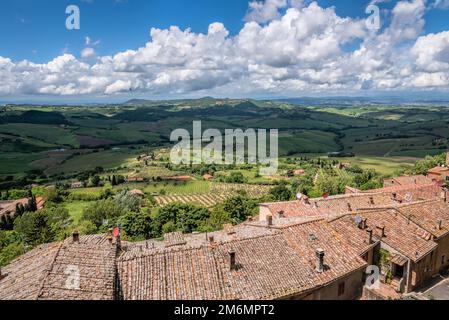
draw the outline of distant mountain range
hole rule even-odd
[[[51,102],[47,103],[31,102],[21,102],[13,103],[0,101],[0,105],[32,105],[37,106],[44,105],[67,106],[79,105],[80,106],[120,106],[120,105],[132,107],[145,106],[181,106],[202,107],[214,105],[225,105],[232,106],[241,104],[246,102],[250,102],[259,106],[268,106],[274,103],[285,103],[303,106],[330,106],[337,107],[367,105],[390,105],[394,106],[413,105],[449,105],[449,96],[445,94],[436,94],[434,95],[424,95],[416,94],[400,96],[388,96],[362,97],[346,96],[324,97],[309,97],[287,98],[262,99],[242,98],[238,99],[206,97],[195,99],[180,99],[160,100],[138,99],[131,99],[125,102],[97,102],[89,103],[85,102],[75,103],[63,103]]]

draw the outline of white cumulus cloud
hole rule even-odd
[[[342,92],[364,90],[384,90],[434,88],[449,89],[449,31],[424,35],[425,13],[429,5],[423,0],[406,0],[398,1],[391,12],[389,20],[383,22],[384,28],[375,32],[367,29],[364,20],[338,16],[334,7],[324,8],[313,1],[289,0],[251,1],[244,26],[236,35],[231,35],[222,23],[217,22],[210,25],[207,33],[196,33],[188,29],[183,30],[175,26],[165,29],[152,28],[149,41],[140,48],[126,50],[110,56],[99,56],[95,49],[99,42],[87,37],[79,59],[70,54],[64,54],[46,63],[37,64],[27,60],[15,62],[6,57],[0,57],[0,96],[33,95],[111,95],[137,93],[152,95],[191,94],[224,95],[296,95],[313,92]]]

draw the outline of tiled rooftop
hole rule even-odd
[[[388,182],[392,180],[395,184],[404,185],[427,185],[432,183],[431,179],[423,175],[413,175],[411,176],[405,176],[395,177],[391,179],[386,179],[387,184],[389,183]]]
[[[438,238],[445,235],[449,232],[449,204],[441,200],[434,200],[430,201],[424,201],[416,203],[400,205],[397,210],[405,217],[409,218],[414,222]]]
[[[274,299],[300,293],[323,285],[364,267],[365,263],[353,249],[324,221],[317,221],[276,230],[254,226],[244,226],[236,228],[236,235],[232,239],[218,233],[214,233],[214,239],[221,240],[202,244],[195,248],[190,246],[163,248],[148,250],[142,249],[138,252],[133,250],[123,254],[119,260],[119,273],[125,299],[168,299],[172,300],[187,299]],[[322,273],[316,272],[316,251],[319,247],[325,251],[326,271]],[[236,270],[230,270],[229,257],[230,250],[236,252]],[[238,230],[253,231],[251,238]]]
[[[61,299],[82,300],[111,300],[115,298],[115,270],[116,246],[108,242],[106,236],[87,236],[80,238],[79,243],[74,243],[71,238],[61,242],[40,246],[17,259],[2,270],[2,274],[7,276],[0,280],[0,300],[29,300],[46,299],[57,300]],[[79,289],[68,289],[66,283],[73,265],[80,272]]]
[[[376,209],[357,213],[357,214],[343,216],[331,222],[337,232],[341,233],[354,247],[358,249],[360,254],[366,251],[368,245],[367,240],[368,238],[367,229],[373,230],[373,239],[376,241],[381,240],[405,256],[416,262],[423,258],[437,247],[437,244],[433,241],[430,233],[413,222],[401,215],[394,209]],[[356,220],[366,219],[366,229],[360,230],[356,222]],[[381,227],[385,227],[385,236],[382,237]]]
[[[390,192],[422,192],[437,195],[437,189],[432,185],[384,188],[384,192],[374,193],[358,193],[324,198],[265,205],[275,212],[284,210],[284,216],[274,218],[270,226],[267,221],[249,221],[237,226],[229,226],[221,231],[198,234],[167,233],[162,241],[152,240],[134,243],[122,242],[121,247],[105,235],[85,236],[74,242],[73,238],[60,242],[41,246],[29,252],[2,269],[2,274],[7,276],[0,280],[0,299],[82,299],[95,300],[120,298],[133,300],[264,299],[273,299],[306,293],[367,266],[361,256],[380,240],[395,249],[403,257],[418,261],[435,249],[437,245],[431,238],[441,236],[449,231],[449,205],[439,198],[432,200],[401,204]],[[77,290],[67,288],[67,267],[78,266],[80,274],[80,286]],[[325,251],[325,272],[316,271],[316,252],[319,248]],[[231,269],[229,252],[235,252],[235,265]],[[372,230],[372,242],[369,242],[368,228]]]

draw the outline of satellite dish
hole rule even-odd
[[[301,200],[302,199],[304,195],[301,193],[299,193],[296,195],[297,199],[297,200]]]
[[[356,216],[354,219],[355,223],[358,225],[362,223],[363,222],[363,218],[360,216]]]

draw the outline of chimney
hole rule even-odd
[[[385,226],[380,226],[376,227],[381,231],[381,238],[384,238],[385,236]]]
[[[393,193],[392,196],[393,200],[396,201],[397,201],[397,193]]]
[[[438,230],[442,230],[442,220],[438,220]]]
[[[278,215],[279,219],[283,219],[284,217],[284,211],[279,211]]]
[[[303,204],[309,205],[310,204],[310,200],[309,197],[305,196],[303,202],[305,203]]]
[[[374,198],[372,195],[369,200],[370,200],[370,204],[373,205],[375,204],[374,199]]]
[[[349,213],[350,212],[352,212],[352,207],[350,203],[348,201],[347,205]]]
[[[116,238],[116,245],[118,250],[121,250],[121,237],[120,232]]]
[[[362,218],[360,223],[359,226],[359,227],[361,230],[365,230],[367,227],[367,220],[366,218]]]
[[[368,235],[368,244],[371,245],[372,243],[373,230],[372,229],[368,229],[367,231]]]
[[[227,253],[229,253],[229,262],[230,270],[232,271],[236,269],[236,252],[233,250],[231,250]]]
[[[214,244],[215,240],[214,242],[214,236],[213,235],[209,235],[208,238],[210,244]]]
[[[78,231],[74,231],[72,235],[73,244],[74,243],[79,243],[80,237],[79,233]]]
[[[317,249],[316,252],[317,263],[316,267],[316,271],[320,273],[324,272],[324,259],[325,253],[323,249]]]
[[[266,218],[267,226],[270,227],[273,225],[273,218],[271,214],[267,215]]]

